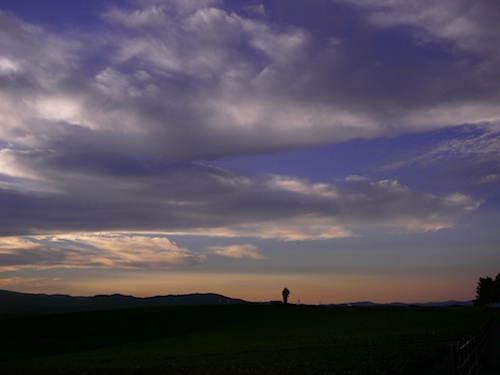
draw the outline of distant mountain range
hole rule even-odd
[[[31,314],[50,313],[73,312],[129,308],[150,307],[184,305],[216,305],[243,304],[250,303],[243,300],[226,297],[222,295],[209,293],[205,294],[170,295],[142,298],[118,294],[108,295],[98,295],[91,297],[76,297],[65,295],[30,294],[10,291],[0,290],[0,314]]]
[[[329,306],[344,306],[367,307],[376,306],[399,307],[409,307],[413,306],[418,307],[450,307],[454,306],[463,307],[469,307],[473,306],[473,301],[461,301],[449,300],[451,301],[438,302],[416,303],[403,303],[399,302],[387,303],[360,302],[342,304],[328,305]]]
[[[0,314],[33,314],[56,313],[131,308],[188,305],[217,305],[248,304],[252,303],[241,299],[230,298],[219,294],[209,293],[203,294],[199,293],[182,295],[170,295],[149,297],[143,298],[119,294],[107,295],[98,295],[91,297],[77,297],[65,295],[32,294],[0,290]],[[322,306],[336,306],[371,307],[380,306],[395,307],[416,306],[423,307],[472,306],[472,301],[447,301],[445,302],[413,303],[411,304],[395,302],[395,303],[382,304],[370,302],[359,302],[340,304],[331,304]]]

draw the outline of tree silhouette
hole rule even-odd
[[[286,305],[288,302],[288,297],[290,293],[290,291],[285,287],[282,293],[283,299],[283,301]]]
[[[476,298],[474,302],[475,306],[484,306],[493,303],[500,303],[500,274],[498,274],[494,280],[490,276],[484,277],[480,277],[478,284],[476,288]]]
[[[500,302],[500,274],[497,274],[497,275],[494,281],[494,287],[493,285],[494,291],[494,299],[496,303]]]

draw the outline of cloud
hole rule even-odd
[[[5,76],[3,77],[8,77],[12,75],[15,75],[21,72],[21,69],[18,64],[14,61],[10,59],[4,57],[0,57],[0,75]]]
[[[11,289],[9,290],[20,288],[26,289],[27,288],[47,288],[59,283],[63,279],[54,277],[55,278],[48,278],[38,277],[34,278],[22,277],[9,277],[5,278],[0,278],[0,288],[3,289]]]
[[[461,45],[464,35],[489,41],[494,35],[469,26],[447,35],[419,4],[414,17],[403,9],[406,2],[333,2],[311,6],[309,2],[296,2],[283,8],[275,2],[252,10],[229,1],[180,2],[143,1],[126,6],[114,2],[96,20],[92,30],[72,29],[60,34],[0,11],[0,207],[0,236],[106,231],[186,233],[219,236],[245,236],[286,240],[349,237],[370,226],[417,231],[434,230],[453,226],[460,217],[478,206],[478,201],[462,192],[460,196],[419,193],[389,177],[379,181],[356,177],[334,184],[280,175],[252,176],[210,166],[210,162],[238,155],[256,155],[363,138],[372,138],[467,124],[492,126],[500,120],[499,87],[493,83],[498,74],[497,56],[487,48],[475,49]],[[464,17],[476,26],[486,14],[481,6],[477,12],[466,12]],[[436,37],[431,42],[414,37],[416,27]],[[453,15],[457,8],[448,3],[444,9]],[[388,8],[387,17],[381,20],[381,7]],[[306,9],[313,17],[305,17],[297,9]],[[402,29],[401,22],[413,27]]]
[[[440,155],[449,155],[458,158],[473,158],[485,156],[489,158],[498,160],[500,156],[500,123],[479,127],[461,128],[461,136],[443,142],[435,148],[429,156],[434,157]]]
[[[163,236],[157,234],[143,235],[128,233],[85,233],[77,234],[14,237],[3,237],[0,241],[0,271],[13,271],[26,268],[39,269],[62,268],[110,268],[171,269],[189,267],[205,262],[205,256],[195,254],[186,249],[181,248]]]
[[[114,8],[102,16],[105,19],[130,28],[134,28],[147,27],[151,25],[162,25],[166,20],[164,12],[165,8],[160,5],[153,5],[142,9],[138,9],[131,12],[126,12],[123,10],[118,8]]]
[[[195,159],[284,150],[363,137],[367,138],[466,123],[497,121],[500,117],[498,87],[490,83],[498,73],[498,67],[478,51],[474,58],[443,48],[440,55],[432,45],[411,40],[412,32],[397,28],[396,20],[417,25],[435,35],[445,35],[435,25],[442,25],[422,6],[414,4],[415,12],[405,12],[407,2],[368,2],[369,20],[365,22],[357,7],[342,8],[347,17],[340,26],[328,31],[316,28],[317,21],[297,21],[293,16],[293,7],[288,11],[269,4],[267,13],[254,13],[231,2],[210,2],[188,3],[147,1],[123,8],[116,2],[100,19],[95,31],[73,32],[60,36],[2,13],[3,32],[0,44],[4,55],[1,60],[2,86],[0,119],[4,125],[0,137],[21,149],[34,148],[84,156],[99,154]],[[479,5],[462,16],[478,25],[486,11]],[[465,35],[484,35],[471,26],[448,40],[458,44]],[[335,16],[338,4],[331,4],[328,12],[314,14],[317,20]],[[455,14],[457,7],[448,2],[435,14]],[[381,8],[389,10],[385,21],[376,21]],[[394,45],[392,55],[374,45]],[[268,16],[280,10],[280,20]]]
[[[221,246],[212,246],[208,248],[211,253],[222,256],[241,259],[242,258],[249,258],[255,260],[262,260],[266,258],[258,252],[256,246],[249,244],[245,244],[243,245]]]
[[[82,172],[74,171],[51,183],[49,177],[59,174],[60,163],[67,163],[56,158],[36,170],[46,176],[44,190],[21,190],[6,184],[0,193],[0,201],[2,205],[1,230],[3,235],[16,235],[57,232],[91,231],[157,231],[175,234],[192,234],[231,237],[242,236],[288,240],[303,239],[322,239],[352,236],[358,230],[368,226],[391,227],[415,231],[435,230],[453,226],[457,219],[479,205],[474,199],[465,195],[460,203],[449,205],[449,197],[418,193],[394,180],[376,181],[350,177],[337,183],[317,183],[296,177],[275,175],[252,177],[200,163],[177,163],[165,164],[147,160],[137,166],[137,174],[132,170],[118,176],[109,173],[104,166]],[[119,171],[121,166],[135,165],[127,160],[118,161],[112,170]]]
[[[496,182],[495,176],[500,173],[500,166],[498,162],[500,158],[500,129],[497,123],[478,126],[464,126],[440,131],[430,132],[422,137],[420,142],[413,142],[419,145],[409,150],[403,150],[396,161],[392,161],[380,168],[382,171],[394,173],[406,169],[411,168],[413,174],[418,174],[429,183],[438,183],[449,186],[461,186],[462,191],[477,194],[481,185],[488,185]]]
[[[496,2],[476,2],[448,0],[438,2],[428,1],[413,2],[408,0],[374,0],[370,1],[358,0],[336,0],[334,1],[349,3],[370,10],[369,19],[371,23],[380,27],[388,28],[401,25],[411,25],[417,27],[420,32],[416,31],[416,35],[422,37],[424,42],[434,39],[443,39],[451,41],[461,48],[468,49],[474,51],[499,53],[496,47],[500,30],[497,20],[500,13],[500,8]],[[424,36],[421,31],[427,31]]]
[[[249,222],[233,225],[229,223],[223,227],[195,228],[186,231],[178,230],[172,234],[209,236],[214,237],[225,237],[229,238],[242,237],[268,239],[276,239],[284,241],[309,240],[316,240],[351,237],[356,236],[353,232],[342,225],[335,218],[324,218],[313,215],[304,215],[297,217],[271,220],[258,223]]]

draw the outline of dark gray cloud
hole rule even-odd
[[[156,166],[151,163],[137,174],[121,175],[100,173],[103,170],[70,172],[66,169],[54,169],[58,164],[38,168],[40,191],[32,190],[22,191],[6,184],[1,195],[3,211],[1,228],[4,235],[66,231],[136,230],[232,236],[275,237],[287,240],[298,238],[326,238],[350,236],[354,230],[368,226],[392,227],[413,231],[435,230],[453,225],[457,218],[466,212],[478,207],[478,203],[468,196],[457,194],[438,196],[413,192],[396,181],[376,181],[362,180],[346,181],[339,185],[312,182],[294,177],[271,175],[254,178],[206,165],[182,162]],[[149,174],[143,173],[149,167]],[[57,181],[50,177],[57,176]]]

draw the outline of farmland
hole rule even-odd
[[[477,308],[414,308],[376,307],[370,308],[303,306],[234,305],[230,306],[183,306],[131,309],[28,316],[5,316],[0,319],[1,338],[0,345],[0,373],[18,374],[183,374],[252,374],[263,373],[274,374],[407,374],[418,373],[444,354],[449,343],[476,330],[490,318],[492,313],[488,310]]]

